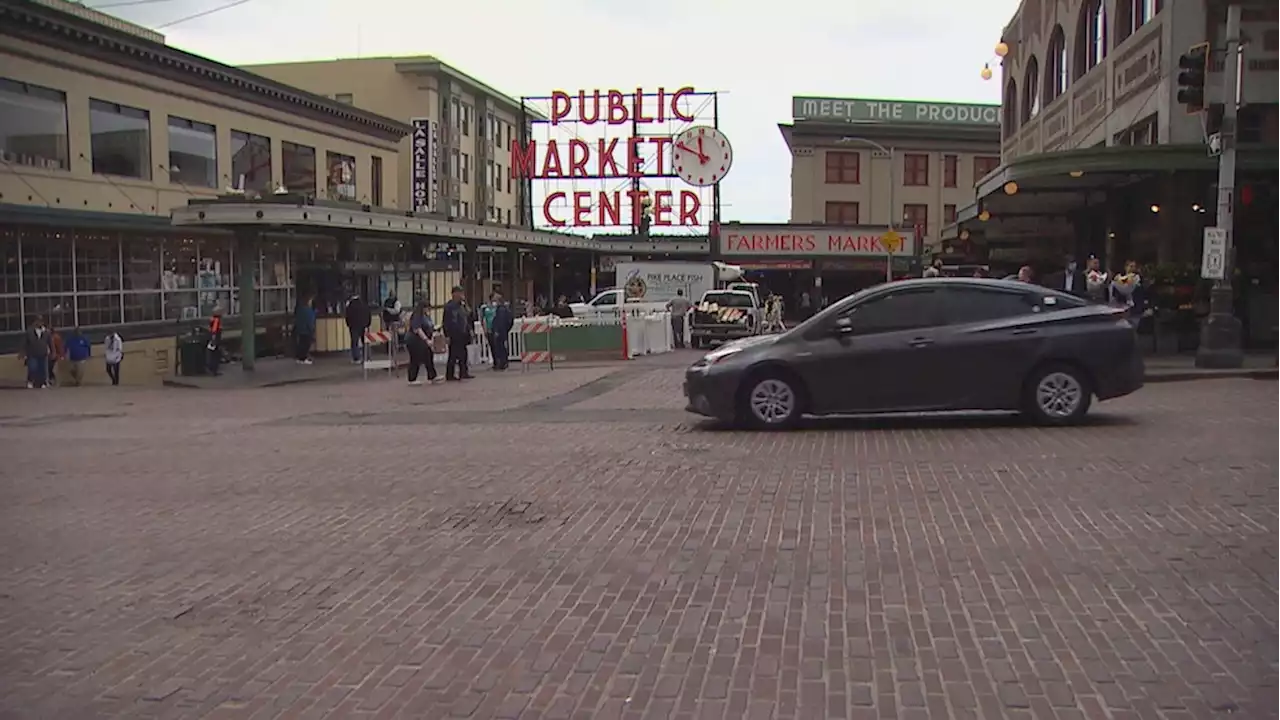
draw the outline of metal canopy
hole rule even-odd
[[[267,202],[222,202],[190,203],[171,212],[173,226],[231,229],[253,226],[276,230],[287,228],[304,229],[314,232],[348,231],[362,236],[383,235],[402,240],[421,238],[435,242],[504,244],[524,247],[590,251],[618,254],[706,255],[710,252],[708,240],[649,241],[601,239],[531,230],[465,223],[353,208],[312,205],[289,205]]]

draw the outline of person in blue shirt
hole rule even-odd
[[[313,303],[314,295],[307,294],[301,299],[295,311],[294,328],[294,333],[296,344],[296,361],[300,364],[313,364],[309,353],[316,331],[316,313]]]
[[[91,355],[91,343],[78,326],[71,331],[65,343],[67,356],[70,367],[71,386],[82,386],[85,365]]]
[[[494,310],[493,314],[489,321],[490,342],[493,359],[493,369],[501,372],[509,367],[509,335],[514,323],[514,315],[510,306],[505,302],[501,291],[494,291],[492,303]]]

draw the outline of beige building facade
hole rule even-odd
[[[216,306],[233,315],[238,310],[241,270],[248,261],[255,272],[256,307],[266,316],[288,313],[297,295],[297,268],[336,254],[334,246],[298,236],[270,236],[249,255],[228,232],[174,229],[170,224],[170,210],[231,193],[252,197],[290,193],[311,198],[378,205],[400,198],[399,151],[411,128],[406,124],[169,47],[155,34],[80,6],[51,0],[0,0],[0,354],[16,352],[30,320],[38,314],[60,329],[78,325],[93,334],[120,328],[130,352],[144,352],[150,338],[166,337],[170,350],[178,323],[202,324]],[[124,378],[142,381],[173,371],[173,352],[125,363]],[[4,363],[6,377],[19,364]]]
[[[793,122],[779,126],[792,156],[791,222],[799,224],[821,224],[837,226],[894,226],[920,235],[924,255],[940,252],[940,228],[955,221],[958,210],[973,202],[975,184],[1000,165],[999,106],[895,101],[868,99],[795,97],[793,101]]]
[[[510,146],[520,135],[525,113],[520,102],[431,56],[383,57],[247,66],[247,70],[419,127],[422,131],[401,141],[398,166],[399,192],[395,197],[396,207],[448,216],[462,221],[528,227],[528,220],[522,217],[524,186],[510,176]],[[427,161],[424,176],[421,155],[415,163],[414,145],[425,141],[428,147],[419,151]],[[415,200],[415,180],[420,186]]]

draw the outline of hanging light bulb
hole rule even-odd
[[[1009,45],[1002,41],[995,46],[994,51],[997,56],[1003,58],[1008,54],[1009,50]]]
[[[993,72],[988,64],[984,64],[984,66],[980,73],[981,78],[984,80],[990,80],[993,76]]]

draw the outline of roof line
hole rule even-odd
[[[396,140],[413,132],[408,124],[273,81],[267,78],[190,53],[29,0],[0,0],[0,34],[29,40],[91,58],[96,48],[125,59],[121,64],[130,65],[156,76],[181,75],[183,80],[213,87],[227,95],[248,95],[261,104],[285,105],[304,109],[317,115],[340,121],[349,128]]]

